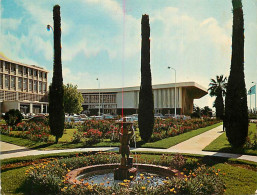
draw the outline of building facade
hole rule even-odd
[[[19,109],[23,113],[47,113],[47,108],[48,104],[47,99],[47,81],[48,71],[40,67],[33,65],[29,65],[13,61],[9,59],[2,55],[0,55],[0,109],[1,113],[5,113],[11,109]]]
[[[81,92],[84,99],[83,105],[83,109],[89,112],[90,115],[98,114],[99,106],[101,113],[121,114],[122,107],[125,115],[137,113],[138,109],[139,99],[139,93],[140,87],[139,86],[135,87],[116,88],[108,89],[78,89],[79,92]],[[206,89],[198,84],[194,82],[183,82],[179,83],[173,83],[154,85],[151,87],[153,88],[154,104],[155,113],[160,113],[165,114],[169,113],[171,114],[175,113],[175,86],[176,88],[176,110],[177,114],[188,114],[192,113],[193,109],[193,100],[198,99],[204,96],[208,93]]]

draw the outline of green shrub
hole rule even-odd
[[[17,109],[12,109],[5,113],[4,117],[3,115],[3,119],[7,122],[5,123],[9,126],[14,126],[21,122],[23,118],[23,117],[19,110]]]

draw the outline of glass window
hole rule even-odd
[[[32,80],[30,78],[29,83],[29,91],[32,91]]]
[[[11,71],[14,72],[16,71],[16,65],[15,64],[11,64]]]
[[[18,81],[18,89],[21,90],[22,88],[22,78],[19,78]]]
[[[9,72],[10,66],[10,64],[6,62],[5,65],[5,69],[8,73]]]
[[[33,74],[33,69],[29,69],[30,76],[34,75]]]
[[[27,75],[28,73],[28,68],[26,67],[24,67],[24,74]]]
[[[47,78],[47,73],[44,73],[44,78]]]
[[[10,81],[9,75],[5,75],[5,88],[9,89],[9,79]]]
[[[3,76],[4,75],[0,74],[0,87],[2,90],[3,80]]]
[[[38,75],[38,71],[36,70],[34,70],[34,76],[37,76]]]
[[[42,82],[39,82],[39,92],[42,92]]]
[[[23,72],[23,67],[21,66],[19,66],[18,69],[19,74],[22,74]]]
[[[3,61],[0,61],[0,71],[3,72]]]
[[[33,87],[35,93],[36,91],[37,93],[37,83],[39,82],[35,81],[34,82],[34,89]]]
[[[23,90],[27,90],[27,79],[23,79]]]
[[[14,76],[12,76],[11,79],[11,88],[15,88],[15,82],[16,80]]]
[[[44,83],[43,86],[43,92],[46,92],[46,83]]]
[[[42,78],[42,72],[40,71],[39,73],[39,77]]]

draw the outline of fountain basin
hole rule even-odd
[[[93,172],[100,171],[109,170],[113,170],[113,171],[118,168],[120,164],[116,163],[118,164],[105,164],[88,166],[76,169],[71,171],[66,175],[67,181],[71,184],[83,184],[83,182],[77,178],[79,175]],[[147,172],[156,174],[163,177],[171,177],[175,176],[179,177],[183,177],[178,170],[163,166],[147,164],[134,164],[133,166],[137,168],[139,171],[140,172]]]

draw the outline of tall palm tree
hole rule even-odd
[[[224,107],[223,96],[227,95],[226,94],[227,80],[227,78],[222,75],[218,76],[217,74],[216,79],[217,80],[211,79],[211,83],[209,85],[208,91],[210,91],[210,95],[211,97],[216,96],[215,103],[214,101],[214,106],[216,109],[216,117],[220,119],[223,119],[224,115]]]

